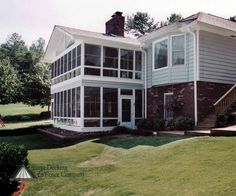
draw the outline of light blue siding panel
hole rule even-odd
[[[169,65],[166,69],[162,69],[154,71],[152,69],[153,65],[152,64],[152,47],[150,44],[149,46],[147,58],[148,58],[147,63],[148,61],[148,69],[147,73],[148,81],[148,87],[150,87],[156,85],[161,85],[173,83],[180,83],[184,82],[193,81],[194,75],[194,54],[193,41],[193,37],[192,35],[187,33],[186,36],[186,40],[185,53],[186,51],[185,60],[185,65],[183,66],[173,66],[173,68],[170,64],[170,59],[169,61]],[[169,36],[169,39],[171,39],[171,34],[167,36]],[[177,32],[177,34],[179,33],[181,32]],[[168,54],[171,55],[171,53]]]
[[[213,82],[226,83],[232,84],[236,83],[236,40],[232,38],[211,33],[203,31],[200,31],[199,36],[200,36],[199,43],[200,41],[199,48],[199,62],[200,76],[200,80],[205,81]]]

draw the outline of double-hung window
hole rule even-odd
[[[168,66],[168,38],[161,40],[155,43],[154,44],[154,48],[153,46],[154,52],[154,69],[158,69],[163,68]]]
[[[172,66],[183,65],[185,64],[185,36],[183,35],[176,35],[178,36],[173,36],[172,39]]]

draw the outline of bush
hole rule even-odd
[[[31,117],[29,116],[21,116],[20,119],[22,121],[30,121],[31,119]]]
[[[229,124],[229,125],[234,123],[235,121],[235,116],[233,114],[229,113],[227,116],[227,124]]]
[[[153,124],[153,130],[156,131],[161,131],[165,130],[165,121],[162,119],[154,119]]]
[[[222,114],[223,115],[220,115],[217,117],[216,124],[217,127],[223,127],[227,125],[227,120],[226,116]]]
[[[40,116],[40,119],[50,119],[51,117],[51,112],[49,111],[43,111],[45,112],[41,112],[39,116]]]
[[[118,126],[114,128],[113,127],[112,132],[114,134],[129,134],[130,130],[126,127],[122,126]]]
[[[150,130],[148,131],[153,130],[153,118],[146,118],[148,119],[143,119],[138,122],[137,127],[138,130]]]
[[[15,191],[17,190],[18,182],[15,180],[10,178],[23,163],[27,168],[28,164],[28,160],[27,157],[28,153],[26,149],[24,147],[6,143],[1,143],[0,146],[0,158],[1,156],[0,163],[0,185],[1,195],[10,195]]]
[[[175,130],[175,123],[174,119],[169,120],[165,121],[165,129],[168,130]]]
[[[179,116],[181,117],[177,117],[175,120],[175,124],[174,122],[175,128],[177,130],[192,130],[194,126],[194,123],[192,119],[187,117],[185,117]]]

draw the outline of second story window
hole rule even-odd
[[[85,44],[85,60],[84,65],[85,67],[84,71],[85,75],[93,75],[100,76],[101,57],[101,46],[88,44]]]
[[[89,66],[96,66],[100,67],[101,62],[100,58],[101,60],[101,47],[97,45],[85,44],[85,67],[86,65]]]
[[[163,68],[168,66],[168,39],[164,39],[164,40],[159,41],[155,43],[154,44],[154,48],[153,46],[154,52],[154,69],[156,69]]]
[[[134,52],[131,50],[129,50],[121,49],[120,66],[121,71],[120,72],[120,77],[123,78],[127,78],[132,79],[133,77],[133,58]]]
[[[141,79],[142,71],[142,52],[139,51],[135,51],[135,79]]]
[[[107,47],[103,47],[103,76],[112,77],[118,77],[118,49],[116,48]]]
[[[183,35],[179,35],[177,36],[173,36],[172,39],[172,64],[173,66],[180,65],[184,65],[185,63],[185,36]]]

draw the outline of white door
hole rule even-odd
[[[133,126],[134,122],[134,117],[133,98],[128,96],[121,96],[120,99],[120,125],[123,126],[130,128],[131,128],[135,127]]]

